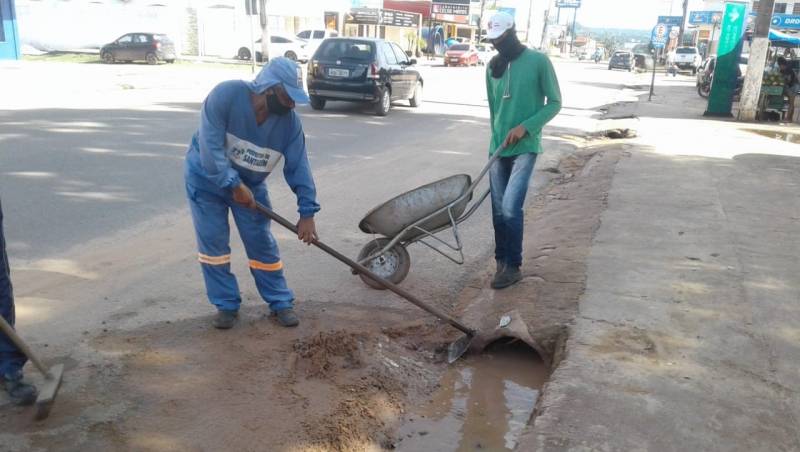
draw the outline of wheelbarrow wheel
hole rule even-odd
[[[405,279],[410,269],[410,256],[404,246],[398,244],[382,254],[365,263],[364,266],[379,276],[397,285]],[[371,241],[363,247],[358,257],[359,261],[384,248],[391,241],[386,238],[378,238]],[[359,274],[359,276],[365,284],[375,289],[384,290],[385,288],[377,282],[365,275]]]

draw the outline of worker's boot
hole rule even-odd
[[[30,405],[34,403],[38,394],[36,387],[28,383],[23,380],[22,372],[20,371],[10,374],[0,375],[0,384],[8,394],[13,404],[19,406]]]
[[[495,274],[491,283],[491,287],[493,287],[493,289],[495,285],[499,280],[505,269],[506,265],[506,263],[498,260],[497,263],[497,269]]]
[[[273,312],[279,324],[285,327],[295,327],[299,325],[299,320],[294,311],[293,308],[286,308]]]
[[[522,277],[520,269],[518,266],[505,266],[504,270],[498,276],[492,283],[492,289],[503,289],[513,285],[520,281]]]
[[[235,324],[238,318],[238,311],[233,311],[219,310],[213,322],[213,326],[218,329],[228,329],[232,328]]]

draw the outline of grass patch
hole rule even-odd
[[[79,53],[71,52],[51,52],[39,55],[23,55],[23,60],[30,61],[83,64],[104,64],[98,54]],[[212,61],[201,61],[176,59],[174,67],[197,69],[196,68],[232,69],[239,70],[245,69],[250,67],[250,61],[243,61],[239,62],[230,60],[222,60],[218,62]],[[130,63],[115,63],[115,65],[132,65],[143,66],[147,63],[138,61]],[[257,63],[256,68],[256,72],[261,69],[262,63]],[[166,65],[163,61],[160,65]]]
[[[98,54],[76,53],[72,52],[51,52],[39,55],[23,55],[23,60],[28,61],[64,62],[67,63],[80,63],[84,64],[89,63],[94,63],[98,64],[102,62]]]

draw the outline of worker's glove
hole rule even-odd
[[[233,189],[233,198],[235,202],[245,207],[252,209],[256,209],[256,203],[253,196],[252,192],[244,183],[240,183],[238,186]]]

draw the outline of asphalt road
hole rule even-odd
[[[4,206],[9,250],[15,259],[31,260],[60,254],[81,243],[136,225],[154,216],[185,208],[181,162],[189,139],[197,126],[200,101],[213,84],[224,79],[250,77],[246,69],[216,69],[167,66],[62,64],[30,63],[16,69],[1,69],[15,82],[3,86],[4,109],[0,110],[0,187]],[[400,182],[419,172],[421,161],[413,155],[417,152],[427,155],[433,167],[425,169],[432,177],[464,171],[475,174],[481,166],[488,141],[487,117],[482,68],[421,67],[426,83],[424,106],[416,110],[398,103],[387,118],[377,118],[362,106],[332,102],[324,112],[315,112],[307,107],[300,108],[314,171],[345,166],[348,177],[359,174],[368,160],[407,155],[386,179]],[[604,103],[604,94],[612,93],[631,76],[620,72],[594,72],[599,66],[563,64],[558,67],[567,106],[564,115],[576,114]],[[409,184],[343,187],[347,192],[328,193],[325,179],[319,179],[320,197],[350,195],[350,190],[375,201],[390,197]],[[42,89],[43,82],[57,71],[65,89]],[[271,185],[282,185],[277,174],[270,178]],[[593,75],[602,74],[607,81],[595,81]],[[325,210],[326,219],[340,214]]]

